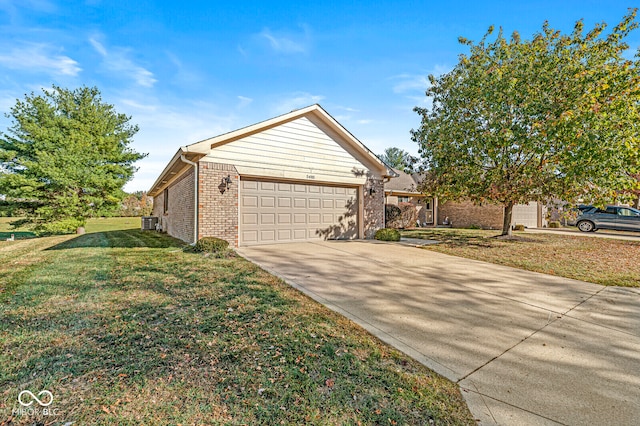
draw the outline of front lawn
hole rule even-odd
[[[0,244],[0,419],[16,424],[186,424],[431,424],[475,424],[456,386],[406,356],[386,346],[353,323],[327,309],[240,257],[217,259],[183,251],[183,244],[165,235],[136,229],[114,230],[120,218],[88,224],[86,235],[37,238]],[[12,416],[20,407],[16,399],[21,390],[49,390],[54,396],[50,417],[40,411]]]
[[[420,229],[403,231],[401,236],[437,240],[442,243],[423,247],[426,249],[457,256],[520,268],[527,270],[565,277],[605,285],[640,287],[640,242],[585,237],[566,234],[538,234],[522,232],[514,232],[515,238],[510,240],[495,238],[499,231],[436,228],[438,229]]]
[[[141,217],[114,217],[112,218],[101,218],[89,219],[85,228],[87,232],[97,232],[118,229],[132,229],[141,227]],[[9,224],[19,218],[12,217],[0,217],[0,241],[5,241],[13,235],[15,239],[24,239],[37,237],[36,235],[25,227],[14,228]]]

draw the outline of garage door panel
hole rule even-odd
[[[275,189],[275,183],[271,182],[261,182],[260,185],[260,189],[263,191],[274,191]]]
[[[258,182],[254,181],[242,181],[242,185],[241,188],[243,189],[254,190],[258,188]]]
[[[248,207],[257,207],[258,205],[258,197],[256,196],[243,196],[242,201],[243,206]]]
[[[275,214],[271,213],[261,213],[260,216],[260,224],[263,225],[274,225],[275,223]]]
[[[242,216],[242,222],[246,225],[257,225],[258,223],[258,214],[256,213],[244,213]]]
[[[278,240],[281,241],[288,241],[292,239],[292,230],[288,229],[281,229],[277,231]]]
[[[257,243],[258,241],[258,233],[255,229],[251,231],[244,231],[241,234],[243,243]]]
[[[240,201],[240,245],[270,244],[280,242],[326,239],[348,239],[357,237],[357,189],[353,188],[295,183],[248,180],[241,179]]]
[[[278,213],[278,224],[281,225],[289,225],[292,223],[291,216],[293,216],[289,213]]]
[[[275,230],[271,229],[267,230],[261,230],[259,233],[261,241],[267,243],[276,241],[275,234]]]
[[[289,197],[279,197],[278,200],[278,207],[287,208],[291,207],[292,203],[292,199]]]
[[[265,196],[264,197],[260,197],[260,203],[261,207],[274,207],[275,205],[275,197]]]

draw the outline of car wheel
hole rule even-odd
[[[592,222],[588,221],[579,221],[577,225],[578,229],[583,232],[591,232],[595,230],[594,224]]]

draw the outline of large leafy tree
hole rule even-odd
[[[508,39],[500,31],[491,42],[492,27],[477,45],[461,37],[460,42],[470,48],[470,54],[461,56],[459,62],[451,72],[438,77],[430,76],[431,86],[426,93],[432,101],[432,107],[414,109],[422,116],[421,125],[411,136],[419,145],[425,168],[425,188],[444,198],[466,198],[478,203],[487,202],[501,203],[505,208],[503,235],[509,234],[513,204],[557,198],[571,201],[580,199],[602,203],[610,201],[639,183],[633,176],[638,170],[638,99],[640,84],[638,54],[634,61],[624,57],[628,47],[625,39],[637,26],[633,9],[609,34],[605,34],[606,24],[601,23],[585,34],[582,21],[577,22],[572,33],[564,35],[545,24],[531,40],[522,40],[516,32]]]
[[[108,210],[117,208],[121,200],[123,185],[131,179],[136,169],[133,164],[146,155],[135,152],[130,146],[138,127],[129,123],[130,117],[117,113],[112,105],[103,102],[97,88],[84,87],[72,90],[55,86],[50,90],[44,90],[42,94],[27,95],[24,100],[18,100],[7,116],[14,121],[5,134],[0,134],[0,168],[4,170],[0,175],[0,194],[4,194],[8,202],[20,203],[27,216],[26,221],[42,232],[61,232],[70,231],[84,224],[87,218]]]

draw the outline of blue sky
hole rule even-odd
[[[597,21],[615,25],[629,9],[640,5],[627,1],[608,0],[502,1],[329,1],[323,2],[285,1],[202,1],[0,0],[0,109],[4,114],[23,95],[56,84],[65,87],[98,86],[105,101],[114,104],[117,110],[132,116],[132,122],[141,126],[133,145],[136,151],[150,153],[125,190],[147,190],[179,146],[227,132],[317,102],[374,152],[381,154],[386,147],[397,146],[416,155],[417,147],[410,141],[410,130],[419,126],[419,118],[411,109],[426,102],[427,75],[450,71],[466,48],[456,42],[459,36],[479,41],[490,25],[502,26],[508,35],[515,29],[527,40],[548,20],[551,26],[568,33],[577,19],[584,19],[587,30]],[[640,46],[640,31],[629,39],[633,52]],[[5,131],[11,120],[0,116],[0,131]]]

